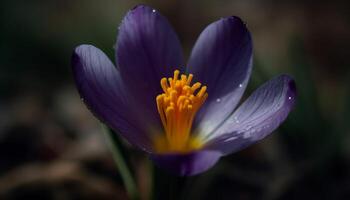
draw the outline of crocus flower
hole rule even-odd
[[[141,5],[129,11],[120,25],[116,45],[116,65],[114,65],[102,51],[91,45],[82,45],[77,47],[73,53],[72,62],[75,81],[80,94],[85,103],[95,116],[112,128],[131,144],[148,153],[151,159],[160,167],[179,175],[194,175],[205,171],[212,167],[221,157],[240,150],[266,137],[284,121],[294,105],[296,97],[296,90],[294,80],[289,75],[280,75],[268,81],[260,87],[238,107],[237,106],[247,85],[252,69],[252,41],[251,36],[245,25],[240,18],[234,16],[221,19],[207,26],[196,42],[186,66],[185,64],[179,40],[166,19],[157,11],[149,7]]]

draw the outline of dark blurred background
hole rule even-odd
[[[273,134],[261,142],[235,154],[223,158],[213,169],[202,175],[180,182],[184,199],[329,199],[350,199],[350,112],[350,4],[345,1],[269,1],[249,0],[232,1],[226,0],[214,1],[204,0],[198,1],[178,0],[162,1],[150,0],[146,1],[106,0],[101,1],[87,0],[6,0],[0,2],[0,199],[8,200],[21,199],[67,200],[90,199],[127,199],[123,183],[105,142],[99,123],[80,101],[72,79],[70,56],[75,46],[85,43],[92,44],[102,49],[114,60],[114,46],[118,25],[127,11],[139,3],[150,5],[166,16],[178,34],[187,57],[198,35],[210,23],[224,16],[237,15],[245,21],[253,36],[255,61],[253,73],[246,96],[262,83],[280,73],[288,73],[295,77],[299,94],[297,105],[284,124]],[[150,162],[143,153],[128,147],[142,199],[147,199],[152,195],[159,199],[167,199],[165,192],[151,186]]]

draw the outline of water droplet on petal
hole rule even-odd
[[[151,11],[154,13],[157,11],[154,9]]]
[[[293,97],[288,97],[289,100],[293,99],[291,98]]]
[[[221,102],[221,99],[219,98],[217,99],[216,100],[217,103]]]
[[[263,125],[263,129],[265,129],[269,128],[269,125],[265,125],[264,127]]]
[[[246,131],[250,130],[252,127],[253,126],[249,125],[246,127]]]
[[[242,87],[244,86],[241,84],[239,84],[240,89]]]
[[[251,135],[251,133],[249,132],[245,132],[243,135],[244,140],[245,139],[250,137]]]
[[[227,142],[235,140],[237,137],[232,137],[227,139],[223,142]]]

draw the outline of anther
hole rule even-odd
[[[192,149],[191,144],[194,143],[191,139],[190,135],[191,133],[192,124],[195,115],[206,99],[208,95],[206,86],[201,86],[201,83],[198,82],[190,86],[193,77],[192,73],[187,76],[183,74],[181,76],[179,70],[175,70],[173,77],[167,78],[162,78],[160,82],[162,89],[164,93],[157,96],[156,98],[157,108],[165,131],[167,142],[162,145],[162,149],[165,145],[168,151],[187,151],[187,149]],[[196,141],[196,147],[200,146]],[[199,92],[195,93],[199,88]]]

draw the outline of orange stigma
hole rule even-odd
[[[155,148],[160,152],[186,152],[200,148],[202,144],[199,139],[191,136],[191,131],[192,125],[195,115],[208,97],[206,86],[201,86],[201,83],[197,82],[191,86],[191,82],[193,78],[192,74],[180,76],[179,70],[175,70],[173,78],[162,78],[160,82],[163,93],[156,97],[157,108],[165,131],[165,137],[160,137],[155,139]]]

